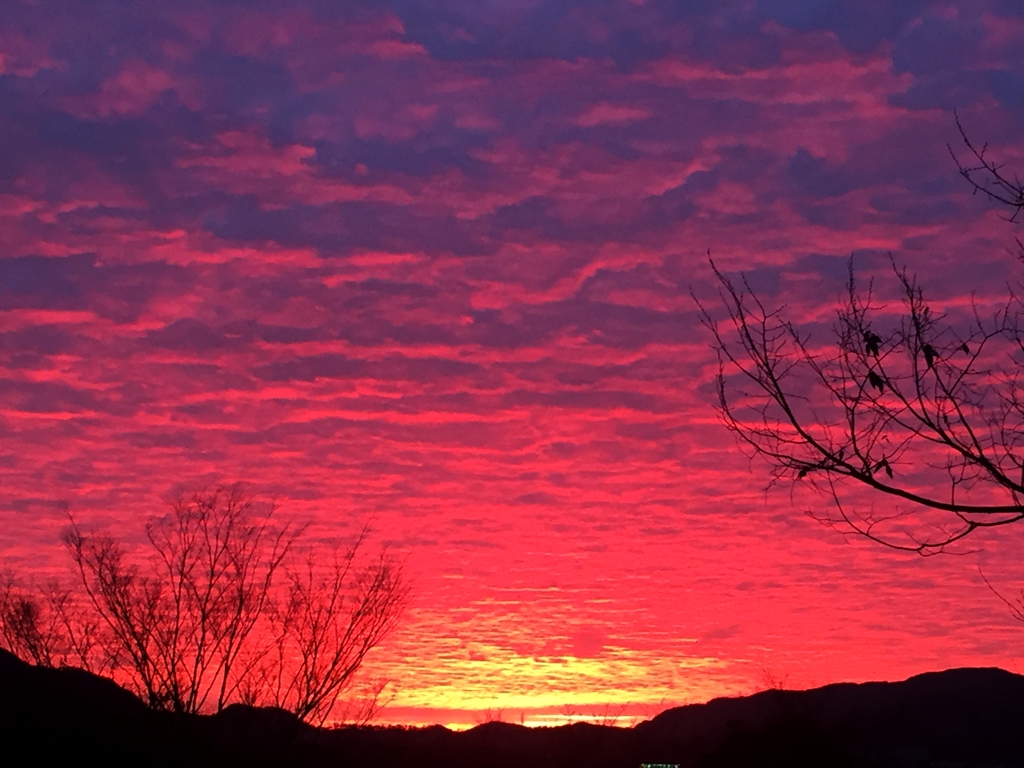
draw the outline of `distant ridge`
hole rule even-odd
[[[789,731],[826,742],[843,752],[845,765],[914,766],[1024,766],[1024,677],[996,668],[965,668],[921,674],[900,682],[837,683],[806,691],[769,690],[745,697],[713,700],[707,703],[670,709],[635,728],[641,741],[660,753],[676,755],[696,742],[715,745],[717,750],[741,751],[742,743],[768,750],[770,738]],[[768,765],[773,763],[737,762],[737,765]]]
[[[585,724],[533,729],[505,723],[489,723],[464,732],[453,732],[440,726],[418,729],[373,727],[321,730],[308,727],[281,710],[233,706],[216,716],[184,717],[149,711],[135,696],[109,681],[76,669],[37,669],[0,650],[0,737],[8,755],[30,755],[29,765],[57,760],[72,764],[171,766],[342,766],[346,768],[444,767],[449,768],[637,768],[642,763],[677,763],[683,768],[752,768],[756,766],[835,768],[870,766],[874,768],[1024,768],[1024,677],[994,668],[959,669],[923,674],[898,683],[833,684],[807,691],[772,691],[670,709],[630,730]]]

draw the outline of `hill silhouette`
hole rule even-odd
[[[999,669],[959,669],[920,675],[898,683],[835,684],[808,691],[771,691],[671,709],[631,729],[582,724],[533,729],[497,721],[460,733],[443,728],[349,727],[331,730],[310,728],[282,710],[235,705],[214,716],[184,716],[150,711],[133,695],[113,683],[80,670],[37,668],[0,651],[0,730],[8,754],[30,755],[32,764],[58,760],[93,764],[200,765],[393,767],[510,768],[530,765],[539,768],[636,768],[642,763],[674,763],[686,768],[744,768],[756,766],[913,768],[958,766],[1024,768],[1024,678]]]

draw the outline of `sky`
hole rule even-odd
[[[851,254],[858,275],[891,285],[888,255],[917,275],[938,308],[998,302],[1023,271],[1010,252],[1022,229],[960,179],[946,144],[959,145],[954,108],[970,136],[1024,174],[1024,12],[1017,1],[735,0],[385,0],[345,2],[8,0],[0,27],[0,559],[20,575],[67,571],[59,543],[65,501],[79,519],[137,541],[144,523],[178,487],[241,480],[299,521],[327,548],[348,540],[364,521],[404,563],[414,592],[401,626],[369,659],[367,673],[395,681],[381,722],[469,725],[491,718],[544,725],[576,718],[646,718],[668,706],[754,692],[779,682],[798,689],[839,681],[892,680],[955,666],[997,666],[1024,673],[1024,629],[981,579],[1012,595],[1023,583],[1024,525],[975,535],[959,554],[925,558],[899,553],[822,526],[805,512],[828,501],[769,488],[768,466],[741,453],[714,413],[716,358],[691,296],[716,296],[707,252],[730,274],[744,272],[761,295],[826,338]]]

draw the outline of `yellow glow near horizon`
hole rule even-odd
[[[492,710],[528,712],[540,724],[549,724],[561,709],[568,707],[576,714],[561,717],[563,722],[579,719],[600,718],[602,707],[665,701],[700,700],[727,693],[731,687],[712,679],[703,680],[686,672],[726,668],[733,662],[711,657],[666,658],[653,653],[618,647],[607,647],[596,657],[521,655],[508,648],[474,643],[460,647],[460,653],[442,654],[443,664],[416,674],[415,686],[401,687],[391,705],[396,709],[407,708],[488,712]]]

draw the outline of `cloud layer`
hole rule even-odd
[[[946,145],[958,140],[952,112],[1013,167],[1024,168],[1024,19],[1017,3],[555,1],[335,3],[187,2],[11,3],[0,23],[0,505],[0,551],[13,568],[54,570],[60,499],[91,520],[135,531],[176,483],[244,479],[314,522],[317,535],[334,542],[371,516],[382,539],[408,555],[417,595],[407,626],[374,662],[403,683],[392,718],[457,720],[489,706],[552,716],[563,703],[589,707],[694,700],[759,687],[764,667],[800,686],[842,679],[893,678],[952,664],[1013,664],[1020,634],[977,578],[977,563],[1004,585],[1021,576],[1011,555],[1021,534],[1001,531],[969,558],[919,562],[850,542],[804,518],[785,493],[763,493],[764,467],[747,462],[713,416],[713,356],[689,294],[712,291],[706,251],[799,317],[825,326],[852,252],[863,272],[884,274],[887,250],[920,274],[941,302],[998,294],[1018,270],[1006,251],[1016,231],[958,178]]]

